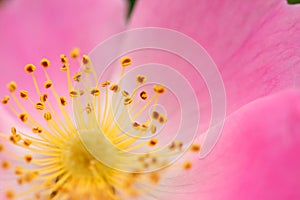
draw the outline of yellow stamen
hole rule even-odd
[[[131,65],[132,62],[130,57],[124,57],[122,58],[121,59],[121,64],[123,67],[127,67],[127,66]]]
[[[136,78],[137,83],[140,84],[144,84],[146,81],[147,80],[145,76],[140,75],[139,74]]]
[[[45,80],[44,86],[46,89],[50,88],[52,85],[52,81],[51,80],[47,80],[46,82]]]
[[[7,87],[11,93],[10,97],[6,96],[2,99],[2,103],[7,105],[13,112],[29,129],[32,133],[23,132],[13,126],[9,134],[0,133],[1,141],[6,139],[8,145],[14,145],[26,150],[25,154],[15,154],[0,144],[0,152],[8,155],[11,160],[15,159],[23,164],[11,167],[13,163],[8,160],[0,160],[1,169],[14,170],[15,180],[19,185],[28,189],[18,192],[13,192],[18,190],[6,190],[6,198],[34,199],[90,199],[121,200],[123,196],[135,197],[151,191],[161,180],[165,165],[169,164],[171,158],[177,155],[183,147],[182,141],[174,142],[163,152],[152,153],[159,149],[157,137],[140,142],[141,138],[145,136],[153,136],[161,125],[167,122],[166,116],[153,109],[158,102],[159,94],[165,93],[165,87],[158,85],[154,86],[154,95],[148,98],[148,93],[144,91],[139,92],[139,87],[146,82],[146,77],[142,75],[136,75],[137,86],[133,91],[125,92],[121,80],[126,67],[132,64],[131,58],[125,57],[121,58],[122,72],[120,80],[113,85],[108,81],[91,85],[89,77],[93,76],[96,81],[95,71],[90,58],[86,55],[80,56],[80,49],[73,49],[70,55],[71,58],[76,59],[82,64],[84,73],[78,71],[71,79],[70,64],[66,55],[60,55],[60,60],[63,65],[61,69],[67,73],[68,94],[64,96],[59,95],[55,88],[55,80],[48,75],[47,70],[50,66],[50,61],[44,58],[40,61],[40,66],[44,71],[45,77],[43,87],[39,85],[34,74],[36,67],[31,64],[25,66],[25,72],[31,73],[38,100],[25,90],[21,90],[18,96],[15,92],[18,85],[14,82],[10,82]],[[82,138],[92,142],[89,148],[94,149],[101,147],[104,151],[99,151],[100,161],[83,146]],[[75,117],[77,124],[74,123],[68,111],[69,104],[75,107]],[[148,149],[150,145],[151,149],[146,155],[130,154],[135,150]],[[120,98],[115,106],[110,98],[112,93]],[[73,88],[73,80],[84,86],[82,90]],[[97,137],[88,135],[94,132],[103,138],[98,144]],[[191,168],[191,161],[183,164],[185,170]],[[108,166],[101,162],[102,159],[110,161],[112,166]],[[193,146],[191,151],[199,151],[201,147]],[[122,170],[122,165],[133,171],[126,172]],[[152,108],[152,115],[148,117],[148,108]],[[147,174],[139,174],[144,170],[150,170]],[[140,116],[146,116],[145,121],[139,120]],[[120,112],[116,117],[113,108]],[[29,110],[25,104],[29,104],[33,109]],[[14,104],[8,102],[11,96]],[[162,170],[150,171],[157,167]],[[147,184],[147,189],[139,186]],[[102,85],[105,92],[100,91]],[[42,89],[50,89],[43,93]],[[37,113],[39,117],[32,117]],[[58,106],[60,113],[56,112]],[[20,101],[21,98],[28,101]],[[129,118],[126,114],[132,114]],[[53,99],[56,104],[52,104]],[[85,105],[80,104],[85,101]]]
[[[27,100],[28,98],[28,91],[24,90],[21,90],[20,92],[20,96],[22,99]]]
[[[24,67],[24,68],[27,73],[32,73],[36,70],[36,66],[32,64],[29,64]]]
[[[75,59],[79,57],[80,55],[80,49],[79,48],[75,48],[71,51],[70,56],[71,58]]]
[[[26,113],[22,113],[22,115],[21,113],[19,117],[22,122],[26,122],[28,119],[28,114]]]
[[[2,104],[7,104],[10,99],[10,97],[8,96],[6,96],[1,100]]]
[[[146,100],[148,97],[148,95],[146,91],[142,91],[140,94],[141,99]]]
[[[47,68],[50,66],[50,61],[48,59],[44,58],[43,58],[40,63],[42,67]]]
[[[156,93],[161,94],[165,92],[165,90],[164,86],[158,85],[154,85],[154,90]]]
[[[7,85],[7,89],[8,88],[10,92],[14,92],[16,90],[17,86],[17,84],[16,83],[12,81],[13,82],[11,82]]]
[[[68,57],[67,59],[66,55],[62,54],[60,56],[60,60],[62,64],[67,64],[68,62]]]

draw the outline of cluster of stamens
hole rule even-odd
[[[17,92],[18,88],[17,83],[12,81],[7,85],[10,95],[3,97],[1,102],[9,107],[12,111],[27,128],[26,132],[13,126],[9,134],[1,133],[0,153],[11,156],[11,160],[5,159],[0,161],[2,170],[13,170],[16,177],[16,181],[20,188],[7,188],[5,195],[8,199],[22,199],[26,197],[37,199],[106,199],[117,200],[138,195],[142,193],[150,192],[160,182],[161,176],[167,168],[163,168],[169,161],[169,157],[175,156],[181,151],[184,144],[179,141],[171,142],[164,153],[151,153],[162,147],[157,147],[159,140],[153,137],[159,127],[167,124],[167,116],[154,109],[148,121],[140,122],[136,120],[142,114],[146,108],[156,104],[160,96],[166,92],[166,88],[161,85],[153,85],[154,96],[144,89],[137,93],[124,90],[120,81],[112,83],[108,80],[79,90],[72,82],[79,84],[83,82],[87,77],[95,74],[93,63],[87,55],[80,55],[80,49],[76,48],[70,53],[70,58],[77,60],[82,67],[81,71],[71,76],[69,58],[65,55],[60,55],[61,71],[66,73],[68,85],[67,95],[59,95],[55,87],[55,83],[46,72],[50,65],[50,61],[45,58],[41,60],[40,65],[47,79],[43,83],[43,87],[38,83],[35,73],[37,67],[32,64],[26,65],[24,69],[32,78],[35,89],[39,100],[34,100],[27,90],[21,89]],[[88,151],[79,136],[81,130],[89,132],[95,131],[100,132],[106,137],[112,146],[104,144],[103,149],[119,155],[115,156],[100,154],[100,159]],[[119,115],[115,117],[112,103],[108,98],[110,92],[120,96]],[[123,57],[120,62],[122,69],[121,79],[124,75],[124,69],[132,64],[131,57]],[[137,149],[146,147],[153,149],[145,154],[133,154],[129,157],[123,156]],[[136,75],[136,90],[148,81],[145,75]],[[12,149],[6,149],[9,144],[25,149],[26,153],[22,156],[15,153]],[[68,105],[75,105],[77,111],[75,117],[78,123],[74,123],[73,118],[69,114]],[[56,105],[59,109],[59,114],[49,99],[50,95],[54,97]],[[190,169],[193,165],[188,161],[182,165],[182,169]],[[148,182],[151,186],[140,190],[138,184]],[[113,166],[109,166],[102,162],[101,156],[110,161]],[[200,150],[200,145],[192,145],[191,151],[196,152]],[[139,142],[139,138],[150,135],[150,139],[144,142]],[[83,105],[75,102],[81,102],[80,98],[86,98],[87,102]],[[146,106],[139,109],[137,104],[144,102]],[[126,170],[122,171],[120,165],[128,165]],[[25,105],[29,104],[35,111],[29,110]],[[131,119],[126,118],[126,114],[131,114]],[[22,189],[22,185],[28,185],[27,189]],[[33,117],[36,112],[41,118]],[[85,113],[88,117],[88,122],[84,117]],[[12,160],[17,160],[17,166]],[[142,174],[147,169],[149,173]],[[21,166],[19,161],[24,162]],[[124,131],[122,127],[128,128]]]

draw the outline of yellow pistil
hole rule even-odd
[[[27,90],[22,89],[17,93],[17,84],[12,81],[7,86],[11,96],[5,96],[2,100],[30,131],[23,132],[13,126],[8,134],[0,133],[1,140],[0,149],[0,154],[7,154],[11,160],[0,160],[1,166],[0,170],[14,170],[15,180],[19,186],[27,186],[24,190],[17,188],[7,189],[4,194],[9,199],[88,199],[121,200],[125,198],[132,198],[151,191],[159,184],[166,169],[164,167],[171,162],[171,158],[179,154],[183,144],[180,140],[172,143],[164,152],[158,152],[160,143],[158,139],[152,137],[163,124],[167,123],[167,117],[154,109],[158,99],[166,91],[165,87],[158,85],[153,86],[154,94],[141,91],[139,95],[132,91],[128,92],[123,90],[121,81],[113,84],[109,81],[92,85],[87,84],[91,75],[95,77],[95,73],[90,57],[86,55],[80,56],[80,50],[75,47],[70,54],[70,58],[77,59],[82,66],[82,72],[77,72],[71,76],[70,65],[67,55],[60,55],[61,70],[66,72],[67,76],[68,91],[62,97],[56,90],[55,81],[50,79],[47,70],[50,66],[50,61],[44,57],[40,62],[40,66],[44,71],[46,77],[43,85],[39,85],[34,73],[36,66],[32,64],[25,65],[25,71],[31,75],[37,95],[31,97]],[[9,151],[5,144],[18,146],[27,150],[19,154]],[[132,64],[131,57],[124,57],[120,61],[123,75],[124,68]],[[146,82],[146,77],[142,75],[136,75],[136,89]],[[108,98],[111,93],[121,98],[117,105],[113,105],[112,101]],[[136,149],[150,148],[152,150],[142,155],[133,153]],[[192,162],[184,162],[182,171],[192,168]],[[68,106],[75,106],[74,117],[77,123],[75,124]],[[83,83],[84,88],[76,89],[73,84],[72,80],[79,84]],[[192,145],[191,151],[196,152],[200,150],[200,145]],[[137,121],[141,115],[149,117],[144,121]],[[142,142],[138,139],[148,135],[150,139]],[[113,108],[121,112],[116,117]],[[150,117],[146,110],[152,108]],[[142,99],[143,107],[137,104]],[[17,160],[18,166],[14,164],[13,160]],[[147,183],[147,188],[140,187]],[[127,114],[133,115],[128,118]]]

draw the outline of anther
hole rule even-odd
[[[74,74],[73,79],[74,81],[79,82],[81,81],[82,74],[80,73],[82,72],[78,72]]]
[[[153,111],[152,114],[152,118],[156,120],[158,119],[160,115],[157,111]]]
[[[15,144],[17,143],[22,139],[20,135],[16,134],[17,135],[11,135],[9,139],[11,139],[9,140]]]
[[[42,67],[47,68],[50,66],[50,63],[48,59],[44,58],[43,58],[40,63]]]
[[[135,122],[131,125],[135,128],[137,128],[141,125],[139,123]]]
[[[189,161],[188,161],[184,163],[184,169],[187,170],[191,169],[192,165],[193,164]]]
[[[148,95],[146,91],[142,91],[140,94],[141,99],[146,100],[148,97]]]
[[[154,85],[154,87],[153,88],[156,93],[161,94],[165,92],[165,87],[160,85]]]
[[[121,58],[121,62],[120,60],[122,66],[125,67],[131,65],[132,62],[130,57],[125,57]]]
[[[66,55],[62,54],[60,56],[60,60],[62,64],[67,64],[68,62],[68,57],[67,59]]]
[[[24,180],[23,179],[22,177],[21,177],[17,179],[18,184],[21,185],[22,185]]]
[[[99,96],[100,94],[100,89],[95,87],[96,88],[92,88],[90,91],[90,95],[91,94],[94,96]]]
[[[128,105],[132,103],[133,99],[129,97],[128,97],[124,99],[124,105]]]
[[[110,90],[116,93],[120,91],[120,87],[116,84],[112,84],[114,85],[111,85]]]
[[[89,73],[93,70],[92,69],[90,66],[86,65],[83,66],[83,70],[85,73]]]
[[[4,147],[1,143],[0,146],[0,152],[4,150]]]
[[[157,128],[156,127],[153,123],[151,126],[151,132],[152,134],[156,133]]]
[[[158,142],[159,141],[155,138],[151,139],[149,142],[149,146],[155,146]]]
[[[32,141],[28,139],[24,139],[23,142],[25,146],[29,147],[32,143]]]
[[[41,199],[41,195],[38,193],[35,194],[35,199],[37,200]]]
[[[59,69],[62,71],[67,71],[68,70],[68,66],[65,64]]]
[[[14,191],[12,190],[7,190],[5,193],[6,198],[10,199],[14,199],[15,195]]]
[[[12,135],[16,135],[17,131],[15,127],[11,127],[11,131]]]
[[[10,99],[10,97],[8,96],[6,96],[1,100],[2,104],[7,104]]]
[[[180,150],[182,149],[183,145],[184,144],[180,141],[178,141],[177,144]]]
[[[137,83],[140,84],[144,84],[146,81],[146,77],[141,75],[137,75],[136,78]]]
[[[110,81],[106,81],[101,84],[102,87],[106,87],[106,86],[110,85]]]
[[[37,104],[36,102],[35,108],[38,110],[44,110],[44,103],[40,102],[38,102]]]
[[[141,128],[146,129],[148,128],[148,125],[147,124],[143,124],[142,123]]]
[[[74,59],[77,59],[75,58],[79,57],[80,53],[80,49],[78,48],[74,48],[70,53],[70,57]]]
[[[158,122],[162,124],[166,123],[167,119],[165,115],[164,114],[160,114],[159,117],[158,121],[160,121]]]
[[[18,175],[22,175],[24,172],[24,168],[21,166],[16,166],[15,169],[15,174]]]
[[[26,156],[24,157],[26,162],[29,163],[32,161],[32,155],[30,154],[26,154],[28,155],[24,155]]]
[[[52,81],[50,80],[48,80],[44,82],[44,87],[47,89],[51,87],[52,85]]]
[[[152,173],[150,176],[150,180],[151,179],[154,184],[155,182],[155,184],[159,182],[159,177],[156,173]]]
[[[25,182],[29,183],[30,182],[38,176],[38,172],[36,171],[33,171],[26,173],[24,177],[23,177]]]
[[[157,158],[155,157],[153,157],[151,161],[153,162],[151,163],[157,163]]]
[[[32,132],[38,134],[42,133],[42,129],[38,128],[40,127],[34,127],[36,128],[32,128]]]
[[[46,112],[45,114],[44,112],[44,118],[47,122],[48,121],[52,119],[52,116],[50,112]]]
[[[22,99],[27,100],[28,98],[28,91],[24,90],[21,90],[20,92],[20,96]]]
[[[124,90],[123,89],[122,94],[124,97],[128,97],[129,95],[130,94],[126,91]]]
[[[183,143],[180,141],[173,141],[169,147],[170,150],[175,150],[177,147],[177,149],[181,150],[183,146]]]
[[[69,93],[69,96],[72,97],[77,97],[81,94],[79,92],[75,90],[71,90]]]
[[[87,114],[90,114],[93,110],[93,105],[89,103],[88,105],[87,103],[86,109],[85,107]]]
[[[11,82],[7,85],[7,89],[8,88],[10,92],[14,92],[17,88],[17,84],[16,83],[12,81],[13,82]]]
[[[24,181],[28,183],[32,181],[33,179],[33,177],[31,173],[26,173],[23,178]]]
[[[3,169],[8,169],[10,167],[10,163],[7,161],[3,161],[1,165]]]
[[[62,106],[65,106],[67,103],[67,101],[65,97],[60,97],[60,102]]]
[[[84,94],[84,90],[80,90],[79,93],[80,97],[81,96]]]
[[[27,113],[23,113],[19,115],[19,117],[22,122],[26,122],[28,119],[28,114]]]
[[[91,61],[90,60],[89,56],[85,55],[83,55],[82,60],[82,64],[87,65],[89,65]]]
[[[48,98],[48,95],[46,94],[44,94],[40,96],[40,101],[42,102],[46,102]]]
[[[31,73],[32,73],[36,70],[36,66],[32,64],[27,64],[27,66],[26,64],[24,68],[26,72],[30,74]]]
[[[190,148],[191,151],[196,152],[200,151],[200,145],[198,144],[193,144]]]

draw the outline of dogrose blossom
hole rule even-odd
[[[90,162],[90,156],[80,145],[72,148],[75,154],[68,157],[79,162],[77,172],[86,172],[80,164],[82,160],[77,160],[76,153],[89,160],[87,167],[91,170],[85,175],[90,175],[94,167],[106,172],[96,173],[97,180],[77,178],[70,178],[71,171],[66,171],[62,174],[51,174],[54,169],[44,167],[41,171],[28,169],[21,158],[14,157],[17,150],[5,143],[5,133],[1,133],[1,177],[15,171],[20,179],[1,178],[1,198],[14,197],[21,199],[27,194],[18,194],[16,182],[29,182],[38,188],[30,192],[38,197],[66,198],[70,195],[95,198],[118,199],[118,194],[131,198],[139,197],[141,190],[151,199],[225,199],[299,199],[300,160],[298,155],[300,143],[299,130],[300,108],[299,46],[300,42],[299,29],[300,11],[298,6],[288,6],[285,1],[276,0],[272,1],[201,1],[197,0],[177,1],[139,0],[129,23],[129,28],[155,26],[174,29],[183,32],[204,46],[218,66],[224,80],[228,100],[227,102],[228,114],[221,138],[209,156],[184,165],[187,170],[172,168],[172,173],[178,173],[179,180],[170,181],[168,185],[159,185],[161,174],[154,173],[140,177],[136,173],[130,176],[107,169],[95,161]],[[39,63],[42,58],[47,57],[51,62],[49,69],[49,75],[56,75],[53,85],[61,85],[58,90],[62,91],[68,87],[62,74],[57,76],[53,66],[62,66],[56,56],[69,51],[75,46],[80,46],[83,51],[91,50],[94,46],[109,35],[125,29],[125,6],[123,1],[80,1],[75,3],[71,1],[52,1],[47,3],[38,1],[12,1],[2,5],[0,13],[1,41],[0,54],[3,74],[0,79],[2,96],[7,95],[5,85],[12,80],[16,81],[21,88],[29,88],[29,97],[36,92],[31,82],[23,73],[24,66],[29,63]],[[14,121],[13,117],[7,117],[9,112],[1,108],[1,132],[10,132],[11,126],[18,128],[8,135],[13,142],[19,142],[20,120]],[[37,145],[41,148],[51,149],[47,142],[57,142],[56,147],[61,142],[48,137],[43,141],[23,140],[27,137],[22,136],[24,146]],[[38,164],[57,162],[48,158],[32,159],[30,151],[25,151],[25,161],[34,161]],[[35,179],[39,180],[39,173],[53,179],[40,191]],[[26,69],[30,74],[34,67],[29,65]],[[138,184],[152,182],[147,188]],[[21,120],[26,121],[26,115],[21,115]],[[41,117],[50,120],[50,114]],[[10,84],[10,89],[14,92],[14,84]],[[25,185],[22,191],[26,191],[29,186]],[[194,88],[201,94],[201,88]],[[52,128],[57,131],[57,127],[52,124]],[[102,183],[94,187],[92,183],[98,183]],[[77,189],[85,183],[85,188]],[[99,189],[107,189],[101,193]],[[168,173],[168,168],[162,174]],[[93,90],[94,95],[99,91]],[[157,141],[150,141],[151,145]],[[20,165],[29,171],[23,170]],[[47,65],[46,59],[43,65]],[[118,175],[119,179],[113,177]],[[127,184],[123,185],[124,180]]]

